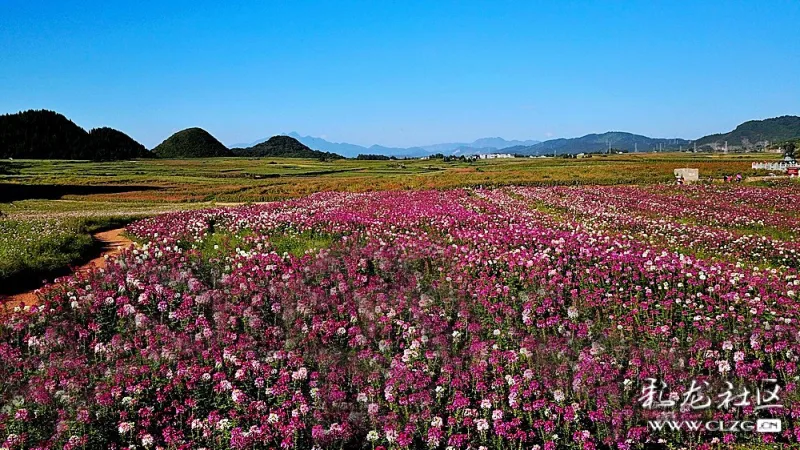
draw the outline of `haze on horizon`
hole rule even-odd
[[[29,109],[53,109],[86,128],[109,126],[123,131],[151,148],[176,131],[193,125],[204,128],[228,145],[293,131],[334,141],[404,147],[445,142],[469,142],[482,137],[543,140],[616,130],[661,137],[696,138],[710,133],[728,131],[743,121],[797,113],[800,99],[800,48],[797,44],[800,1],[678,2],[635,1],[616,4],[597,1],[549,2],[404,2],[400,3],[339,1],[249,2],[231,6],[208,1],[144,2],[34,2],[11,0],[0,5],[0,114]]]

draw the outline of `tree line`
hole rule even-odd
[[[151,153],[142,145],[124,133],[107,127],[93,129],[88,132],[64,116],[53,111],[43,110],[31,110],[13,114],[0,115],[0,158],[112,160],[150,157]]]

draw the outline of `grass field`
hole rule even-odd
[[[92,238],[92,234],[98,231],[122,226],[142,216],[125,216],[118,215],[106,217],[78,217],[43,219],[10,219],[0,220],[0,294],[14,293],[23,290],[37,287],[43,280],[66,274],[70,266],[88,259],[98,251],[98,243]]]
[[[299,159],[269,159],[223,158],[187,160],[150,160],[111,162],[17,160],[3,162],[0,181],[0,283],[6,288],[20,287],[85,258],[94,250],[90,232],[124,223],[126,218],[151,216],[170,211],[208,207],[217,204],[274,201],[305,196],[319,191],[350,191],[438,189],[471,186],[526,185],[637,184],[668,182],[673,179],[672,170],[679,167],[698,167],[703,178],[718,178],[726,174],[756,175],[749,167],[753,160],[775,159],[778,155],[752,154],[740,155],[664,153],[597,156],[585,159],[529,158],[469,162],[433,160],[366,161],[346,160],[327,162]]]
[[[100,163],[73,161],[14,161],[8,164],[5,175],[0,174],[0,182],[41,186],[68,186],[60,198],[77,200],[168,203],[173,202],[249,202],[282,200],[321,191],[364,191],[398,189],[445,188],[477,185],[536,184],[621,184],[662,182],[672,180],[674,168],[688,166],[699,168],[703,177],[717,177],[733,173],[754,174],[749,165],[753,160],[775,159],[778,155],[752,154],[742,155],[668,154],[631,154],[581,159],[541,158],[524,158],[472,162],[444,162],[439,160],[379,161],[346,160],[327,162],[297,159],[264,159],[226,158],[187,160],[148,160]],[[115,186],[128,189],[111,189]]]

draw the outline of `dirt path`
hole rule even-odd
[[[106,265],[106,256],[111,257],[118,255],[124,249],[132,245],[132,241],[122,235],[124,228],[119,228],[94,234],[93,237],[102,244],[101,254],[85,264],[77,268],[75,272],[80,272],[88,270],[92,268],[104,268]],[[4,310],[8,311],[17,306],[33,305],[38,303],[37,289],[22,293],[9,296],[4,296],[0,295],[0,313]]]

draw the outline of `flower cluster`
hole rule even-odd
[[[797,226],[790,225],[777,229],[740,229],[734,224],[745,222],[752,225],[752,220],[746,220],[739,215],[730,218],[730,226],[723,226],[724,221],[711,225],[705,225],[697,218],[711,215],[682,207],[678,208],[663,206],[681,204],[688,199],[695,203],[695,208],[714,209],[714,215],[721,215],[720,206],[725,204],[723,199],[717,198],[714,203],[700,207],[692,197],[703,196],[709,191],[711,198],[715,198],[713,187],[703,186],[687,186],[688,192],[673,191],[668,187],[661,187],[668,195],[655,193],[650,189],[639,188],[636,192],[627,187],[517,188],[510,188],[511,192],[526,199],[564,212],[587,227],[608,231],[624,232],[639,240],[661,246],[735,260],[742,260],[773,265],[800,268],[800,243],[792,238]],[[766,209],[775,209],[773,200],[760,208],[757,203],[749,203],[751,211],[756,209],[759,223],[793,223],[794,218],[788,208],[778,213],[773,213]],[[771,189],[773,197],[780,198],[784,195],[780,190]],[[775,238],[774,234],[788,235],[789,239]],[[734,205],[723,209],[736,210]]]
[[[44,291],[42,304],[6,318],[0,329],[0,448],[418,448],[441,449],[520,448],[642,448],[650,441],[694,446],[698,442],[799,442],[800,395],[797,389],[800,348],[800,280],[793,268],[771,269],[676,251],[668,240],[650,241],[539,207],[544,203],[563,206],[581,205],[580,214],[611,214],[618,200],[609,193],[605,210],[588,199],[588,190],[506,188],[494,190],[326,193],[288,202],[169,214],[137,222],[128,229],[142,244],[112,260],[106,269],[66,277]],[[765,378],[778,380],[783,407],[769,411],[741,410],[683,411],[684,416],[723,420],[739,416],[783,418],[781,434],[736,434],[706,431],[681,434],[647,430],[648,411],[636,406],[643,384],[657,378],[679,393],[695,382],[752,385]],[[763,208],[764,224],[788,224],[790,216]],[[645,188],[625,188],[648,199]],[[717,211],[692,217],[718,217]]]

